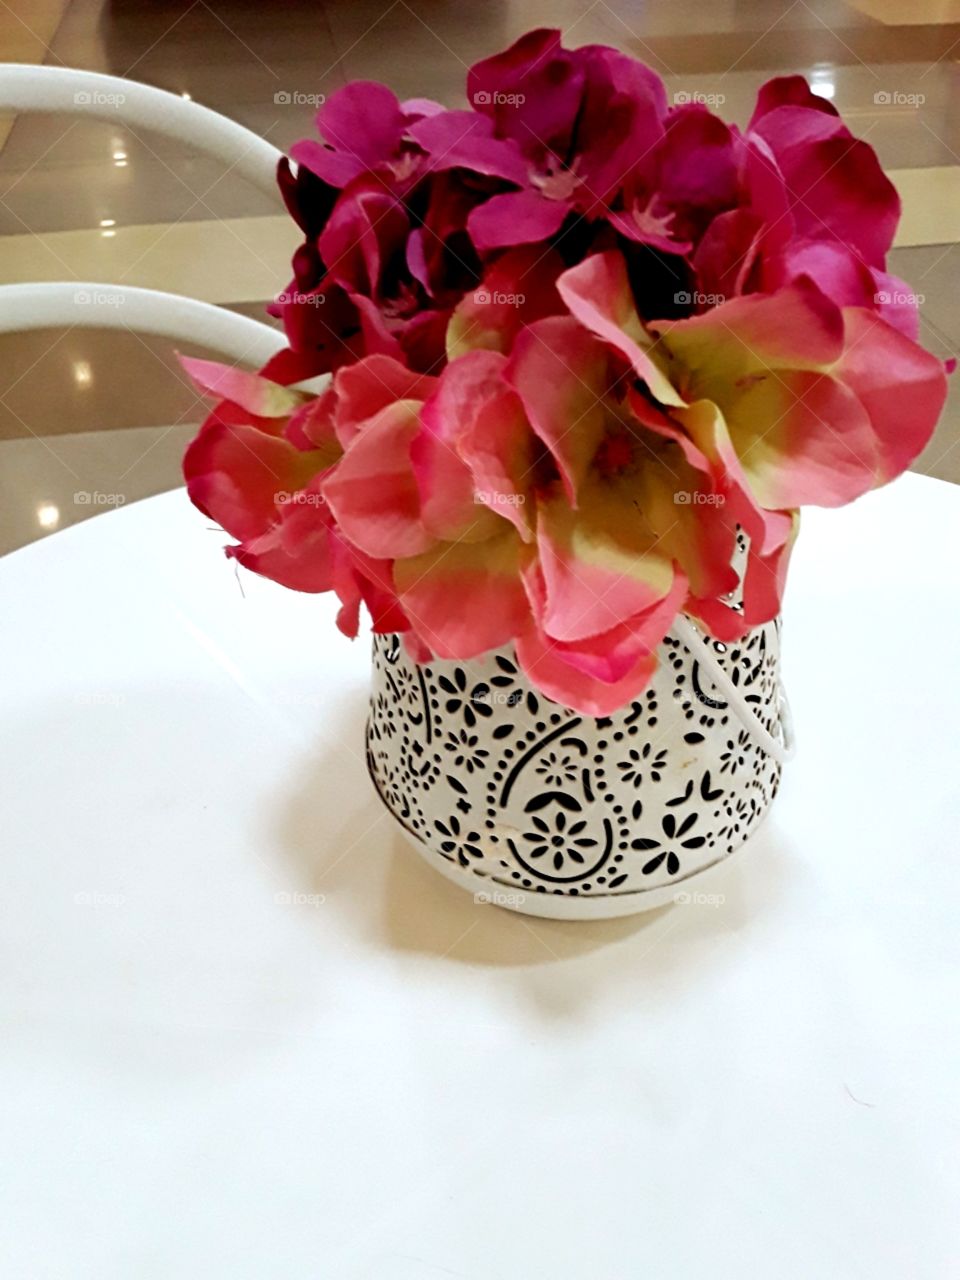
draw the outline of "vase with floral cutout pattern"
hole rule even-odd
[[[371,705],[367,729],[367,764],[381,801],[411,843],[438,871],[469,890],[477,900],[544,917],[584,919],[620,916],[689,898],[691,883],[742,846],[764,819],[779,787],[787,724],[780,679],[780,618],[753,629],[737,642],[724,645],[681,620],[661,644],[658,669],[642,694],[613,715],[596,720],[553,702],[529,685],[510,647],[467,661],[414,662],[396,634],[374,637]]]

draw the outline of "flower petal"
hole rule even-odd
[[[646,383],[657,400],[666,405],[680,405],[685,402],[650,356],[649,350],[654,344],[647,334],[637,312],[623,257],[615,250],[590,256],[560,277],[557,287],[571,314],[592,332],[622,354]]]
[[[626,485],[591,480],[581,488],[579,508],[575,513],[563,497],[544,498],[538,504],[537,539],[546,595],[541,627],[551,639],[573,642],[607,632],[658,604],[674,588],[675,570],[671,560],[658,549],[658,537],[645,520]]]
[[[383,188],[376,179],[364,178],[352,184],[342,192],[317,243],[329,280],[337,282],[350,292],[357,292],[366,297],[380,297],[381,277],[392,256],[403,251],[410,228],[409,219],[401,202]]]
[[[539,245],[509,249],[490,264],[477,288],[466,294],[453,313],[446,334],[447,358],[452,361],[466,352],[479,348],[495,351],[508,352],[521,328],[547,316],[563,313],[564,308],[556,288],[556,281],[565,268],[560,254]]]
[[[570,664],[562,646],[549,639],[538,628],[532,627],[518,637],[515,645],[517,658],[528,680],[546,696],[587,716],[596,717],[611,715],[626,705],[647,686],[657,667],[657,660],[654,654],[641,655],[623,677],[613,682],[603,681]]]
[[[443,658],[468,658],[504,645],[529,624],[529,606],[521,579],[521,569],[526,553],[511,526],[504,524],[504,533],[479,543],[439,543],[421,555],[396,560],[393,579],[402,605],[413,627],[434,653]]]
[[[804,277],[774,294],[737,297],[701,314],[679,321],[652,321],[649,328],[662,337],[662,348],[682,373],[690,399],[711,398],[724,407],[725,398],[752,377],[769,375],[772,370],[787,368],[821,370],[838,359],[843,348],[843,321],[840,309]]]
[[[269,434],[246,422],[231,420],[228,405],[214,410],[186,451],[183,469],[189,495],[196,506],[240,541],[258,537],[278,523],[280,510],[289,496],[305,488],[311,479],[330,465],[327,451],[301,451],[286,440]]]
[[[525,33],[508,48],[473,65],[468,71],[467,82],[468,99],[475,111],[489,118],[499,136],[516,138],[524,148],[534,145],[552,148],[556,154],[565,154],[580,109],[584,80],[581,51],[570,52],[562,48],[562,33],[555,29],[537,29]]]
[[[838,111],[827,99],[813,93],[807,80],[800,74],[773,78],[762,85],[758,92],[756,106],[748,127],[752,131],[765,116],[781,106],[796,106],[809,108],[835,117],[839,115]]]
[[[260,418],[285,418],[306,402],[307,395],[280,385],[263,376],[237,367],[193,357],[180,355],[178,360],[201,392],[230,402],[244,409],[250,414]]]
[[[482,252],[506,246],[539,244],[557,233],[573,206],[571,201],[547,199],[537,191],[526,190],[495,195],[469,213],[467,225],[469,234],[476,248]]]
[[[833,237],[859,254],[868,265],[882,268],[900,217],[900,200],[895,188],[883,172],[874,150],[865,142],[854,138],[838,120],[818,109],[786,105],[776,108],[758,120],[752,131],[769,145],[791,197],[790,210],[800,237]]]
[[[605,432],[606,414],[602,399],[608,387],[610,359],[606,349],[569,316],[547,318],[535,323],[518,334],[505,376],[518,393],[531,426],[549,450],[559,470],[571,505],[576,505],[577,493]]]
[[[879,483],[881,468],[878,444],[869,416],[855,394],[832,376],[805,370],[782,370],[767,376],[759,376],[742,394],[724,404],[724,413],[731,437],[752,490],[763,507],[774,509],[804,505],[837,506],[853,500]]]
[[[898,475],[912,463],[931,438],[947,396],[947,376],[941,361],[870,311],[851,307],[843,311],[846,340],[843,355],[832,371],[858,399],[868,415],[877,440],[880,457],[880,483]]]
[[[405,122],[404,113],[395,95],[383,84],[371,81],[352,81],[329,97],[316,115],[317,129],[326,141],[326,145],[310,139],[296,144],[289,150],[293,159],[333,186],[344,187],[359,174],[376,168],[378,164],[389,159],[398,148]]]
[[[426,166],[433,171],[455,168],[464,168],[483,175],[501,178],[523,186],[527,181],[527,165],[515,142],[495,137],[493,122],[486,117],[471,111],[445,111],[425,118],[408,128],[408,136],[427,152]]]
[[[519,397],[505,379],[506,358],[496,352],[474,351],[450,363],[444,372],[438,394],[425,410],[424,419],[451,446],[469,474],[469,500],[480,503],[513,524],[524,541],[532,538],[533,509],[530,500],[536,457],[536,439],[528,423]],[[417,471],[422,493],[442,487],[440,479]],[[484,530],[483,537],[490,536],[497,526],[479,520],[475,508],[470,521]],[[421,467],[426,461],[420,440],[414,448],[414,464]],[[435,425],[434,415],[443,419]]]
[[[420,405],[418,401],[401,400],[388,405],[368,421],[350,443],[343,457],[324,483],[323,493],[345,535],[353,544],[372,557],[388,558],[416,555],[428,549],[433,540],[424,528],[420,514],[420,499],[410,460],[410,444],[420,429]]]
[[[336,433],[342,444],[347,445],[359,431],[363,423],[396,400],[425,400],[436,385],[435,379],[414,372],[392,357],[377,354],[341,367],[334,376],[333,385],[335,400],[333,411]]]

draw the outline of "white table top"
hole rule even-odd
[[[392,833],[367,782],[362,747],[368,648],[333,631],[329,601],[297,596],[245,574],[243,597],[214,532],[177,491],[92,520],[0,560],[0,1044],[0,1274],[21,1280],[275,1280],[622,1280],[758,1276],[766,1280],[929,1280],[960,1272],[958,1027],[960,491],[914,475],[844,511],[808,513],[795,556],[784,621],[785,670],[801,745],[761,838],[724,869],[721,904],[697,903],[608,923],[534,921],[482,905],[438,876]]]

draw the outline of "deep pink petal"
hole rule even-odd
[[[683,211],[691,229],[703,230],[696,220],[732,207],[738,200],[737,156],[733,132],[724,122],[704,107],[692,104],[675,109],[670,115],[662,148],[659,187],[662,197],[669,206]]]
[[[613,682],[603,681],[580,670],[569,662],[562,646],[550,640],[538,628],[532,627],[518,637],[515,647],[518,661],[528,680],[546,696],[587,716],[598,717],[611,715],[626,705],[647,686],[657,667],[656,655],[650,654],[641,656],[625,675]]]
[[[330,280],[340,284],[349,291],[376,298],[380,295],[382,274],[392,255],[403,250],[410,226],[404,207],[395,197],[365,178],[347,188],[341,195],[317,243]]]
[[[840,114],[829,101],[813,93],[805,77],[797,75],[774,78],[764,83],[759,90],[755,109],[748,127],[752,131],[766,115],[780,107],[787,106],[803,107],[836,117]]]
[[[748,208],[738,208],[721,214],[712,220],[695,252],[694,265],[701,292],[722,301],[748,291],[748,281],[756,267],[763,240],[763,221]]]
[[[362,424],[396,400],[425,400],[435,386],[435,379],[414,372],[393,358],[383,355],[372,355],[353,364],[344,366],[334,375],[333,388],[335,401],[333,409],[335,432],[345,447],[358,432]]]
[[[468,111],[448,111],[424,118],[408,128],[408,134],[427,154],[427,167],[434,171],[460,167],[488,176],[501,178],[522,185],[527,182],[528,168],[516,143],[495,137],[492,122],[484,116]]]
[[[946,373],[940,360],[895,329],[874,313],[859,309],[845,309],[844,314],[846,343],[842,357],[832,371],[857,398],[869,416],[881,455],[881,480],[891,479],[907,468],[929,442],[945,402],[947,391]]]
[[[859,253],[868,265],[882,268],[900,216],[900,201],[897,192],[882,170],[873,149],[864,142],[853,138],[836,118],[804,107],[781,106],[760,118],[754,132],[769,145],[790,194],[790,210],[801,238],[832,237]]]
[[[429,547],[433,540],[423,527],[420,515],[420,500],[410,461],[410,446],[420,427],[420,404],[415,401],[396,401],[371,418],[351,441],[343,457],[324,482],[323,492],[345,536],[362,551],[375,558],[418,555]]]
[[[514,138],[526,150],[549,146],[557,154],[564,154],[569,149],[583,94],[584,80],[581,51],[570,52],[562,49],[561,34],[558,30],[539,29],[528,32],[507,49],[475,64],[467,74],[467,93],[471,108],[491,121],[499,136]]]
[[[399,146],[405,122],[404,113],[395,95],[381,83],[368,81],[353,81],[330,96],[318,112],[316,118],[317,127],[328,146],[312,141],[295,144],[290,153],[293,158],[332,185],[342,187],[362,172],[372,170],[392,157]]]
[[[306,401],[306,395],[289,389],[261,375],[233,366],[194,357],[179,355],[180,363],[200,390],[206,394],[229,401],[256,417],[270,419],[287,417]]]
[[[468,219],[468,231],[477,249],[482,252],[508,245],[523,245],[547,240],[559,230],[573,206],[571,201],[547,199],[534,190],[497,194],[472,211]]]
[[[511,526],[503,524],[504,533],[480,543],[439,543],[423,555],[396,560],[393,576],[401,603],[417,634],[439,657],[465,659],[504,645],[529,625],[529,607],[521,576],[523,563],[530,553],[522,546]]]

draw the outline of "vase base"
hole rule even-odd
[[[446,859],[441,859],[402,824],[388,809],[387,813],[395,828],[431,868],[472,895],[477,905],[491,905],[538,918],[579,921],[619,918],[668,906],[707,903],[715,896],[724,871],[731,858],[749,848],[756,839],[762,822],[740,846],[705,867],[675,881],[640,891],[587,895],[533,891],[512,886]]]

